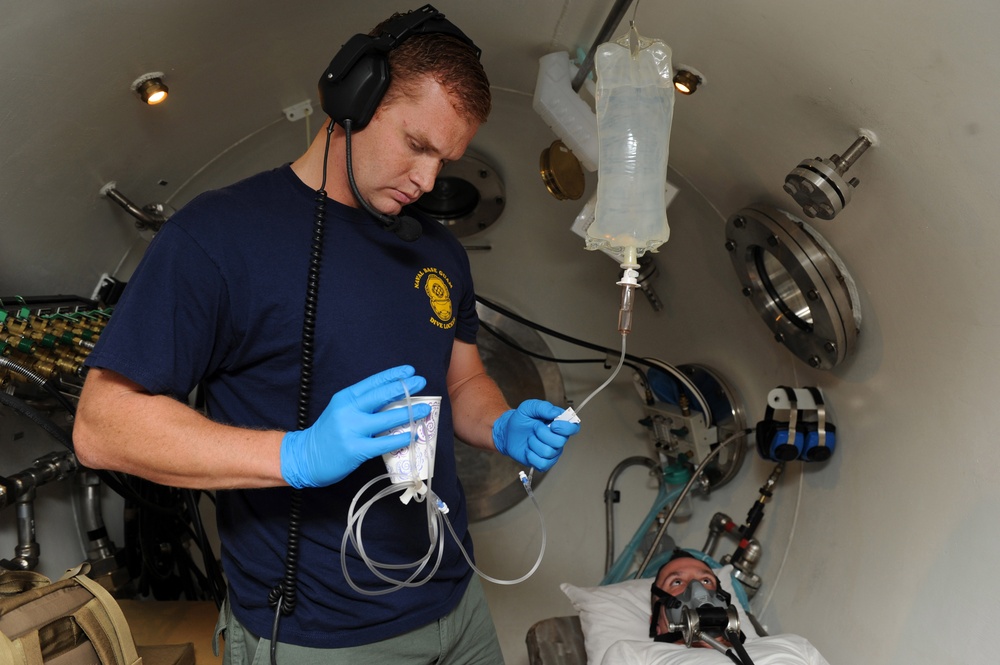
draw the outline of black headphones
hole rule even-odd
[[[482,51],[460,30],[431,5],[427,4],[419,9],[395,17],[387,21],[376,37],[356,33],[337,53],[319,80],[319,96],[324,112],[343,127],[345,120],[350,120],[352,130],[362,130],[371,119],[389,85],[390,77],[387,54],[411,36],[438,33],[450,35],[466,43],[476,51],[477,59]]]
[[[779,462],[798,460],[810,462],[820,462],[829,459],[833,454],[836,443],[836,426],[828,421],[826,410],[820,391],[814,387],[806,387],[815,402],[815,409],[799,409],[794,389],[786,386],[779,386],[785,393],[789,401],[788,421],[779,421],[774,419],[775,410],[770,404],[766,407],[764,419],[757,424],[756,433],[756,441],[758,452],[763,459]],[[806,419],[814,410],[816,415],[816,420]]]

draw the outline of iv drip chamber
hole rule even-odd
[[[598,181],[595,220],[587,229],[587,249],[604,249],[621,259],[653,251],[669,239],[665,189],[670,129],[674,97],[671,73],[671,51],[662,41],[640,37],[633,25],[627,34],[613,42],[602,44],[595,55],[597,78],[596,105],[599,146]]]

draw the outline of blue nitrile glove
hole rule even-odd
[[[410,413],[405,406],[380,412],[385,405],[405,397],[401,380],[405,381],[406,389],[413,394],[424,388],[427,381],[410,366],[399,366],[373,375],[336,393],[315,423],[307,429],[285,433],[280,450],[281,472],[285,481],[294,488],[326,486],[340,481],[367,460],[410,445],[409,432],[378,437],[376,435],[409,422]],[[416,420],[430,415],[430,406],[426,404],[412,404],[412,418]]]
[[[492,429],[494,442],[498,451],[526,466],[542,471],[547,471],[556,463],[568,438],[578,432],[580,428],[579,424],[573,422],[555,419],[563,413],[563,409],[543,400],[530,399],[521,403],[516,410],[508,410],[495,421]]]

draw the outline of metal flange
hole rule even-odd
[[[776,340],[784,345],[796,356],[814,368],[828,370],[838,365],[853,351],[860,329],[861,317],[856,287],[844,264],[825,240],[809,226],[786,211],[762,204],[756,204],[741,210],[728,219],[726,227],[726,246],[745,295],[771,330]]]

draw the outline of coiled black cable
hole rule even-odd
[[[302,333],[300,378],[297,411],[297,427],[301,430],[309,426],[309,408],[311,399],[315,343],[316,314],[318,307],[319,284],[325,226],[327,195],[325,188],[327,176],[327,163],[334,124],[331,120],[328,126],[326,144],[323,157],[322,178],[317,194],[308,271]],[[297,570],[300,551],[299,540],[301,529],[301,490],[296,489],[291,493],[288,534],[283,579],[271,591],[268,598],[269,605],[275,609],[270,649],[271,662],[276,664],[276,650],[280,617],[289,615],[294,611],[297,601]]]

